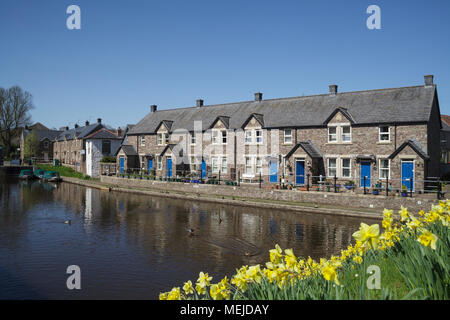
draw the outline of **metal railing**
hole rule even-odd
[[[309,174],[303,175],[265,175],[261,173],[243,173],[239,170],[235,172],[228,171],[224,173],[220,170],[216,172],[209,170],[177,170],[170,175],[166,172],[162,175],[157,175],[154,169],[150,170],[135,168],[129,168],[121,174],[117,168],[116,176],[120,177],[171,182],[180,182],[205,184],[241,186],[241,184],[258,186],[259,188],[268,187],[283,190],[288,190],[293,189],[310,192],[317,191],[337,193],[350,192],[356,192],[365,195],[382,195],[386,196],[399,195],[406,197],[413,197],[419,194],[436,194],[437,199],[442,199],[446,193],[442,190],[444,185],[450,184],[450,181],[444,181],[436,177],[429,177],[423,180],[411,178],[396,179],[388,178],[379,178],[375,179],[367,176],[360,178],[342,178],[335,176],[330,177],[323,175],[314,176]]]

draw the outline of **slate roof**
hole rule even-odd
[[[130,156],[136,156],[137,154],[137,153],[133,145],[123,145],[119,148],[118,152],[121,148],[124,151],[125,155]]]
[[[423,123],[429,121],[436,85],[430,86],[420,86],[338,93],[286,98],[223,104],[198,107],[180,108],[151,112],[131,129],[127,134],[155,133],[156,128],[164,119],[173,121],[171,130],[184,129],[194,132],[194,121],[202,121],[203,130],[209,129],[218,116],[229,116],[229,129],[240,129],[244,123],[254,112],[263,116],[265,128],[304,127],[324,126],[324,122],[338,107],[345,108],[348,113],[356,124],[409,123]]]
[[[25,130],[24,133],[24,138],[30,134],[33,130],[35,132],[40,142],[46,139],[53,141],[62,133],[62,131],[54,130],[46,130],[35,129],[31,130]]]
[[[285,157],[286,158],[290,158],[291,155],[295,153],[295,152],[299,147],[303,149],[311,158],[322,158],[323,156],[322,154],[319,150],[312,142],[313,141],[307,140],[309,141],[301,142],[295,145]]]
[[[410,139],[401,144],[389,157],[389,159],[392,159],[396,157],[399,152],[403,150],[406,146],[410,146],[417,154],[425,160],[429,159],[429,157],[427,153],[420,143],[414,139]]]
[[[122,137],[120,137],[108,130],[104,128],[102,128],[92,133],[85,137],[85,139],[103,139],[118,140],[122,140]]]
[[[58,141],[62,141],[65,137],[66,139],[67,140],[72,140],[76,137],[80,139],[84,138],[89,135],[93,132],[100,129],[104,127],[103,124],[96,123],[94,124],[90,124],[90,125],[71,129],[63,131],[57,138]]]

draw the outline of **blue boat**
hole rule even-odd
[[[62,180],[58,172],[54,171],[46,171],[43,176],[43,180],[46,181],[54,182],[58,182]]]
[[[21,170],[19,175],[19,179],[28,180],[35,179],[36,177],[33,173],[33,171],[29,169],[23,169],[25,170]]]
[[[42,169],[38,169],[34,170],[33,174],[37,177],[41,179],[42,179],[46,171]]]

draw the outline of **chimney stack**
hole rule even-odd
[[[432,75],[426,75],[424,76],[425,86],[432,86],[434,84],[433,81],[434,76]]]
[[[254,94],[255,100],[256,101],[262,101],[262,95],[264,95],[260,92],[258,92]]]
[[[202,107],[204,102],[202,99],[197,99],[196,102],[196,106],[198,107]]]
[[[102,119],[100,118],[98,118],[97,121],[98,124],[101,124],[102,123]]]
[[[117,136],[120,137],[122,136],[122,128],[121,130],[120,125],[117,129]]]
[[[67,126],[65,128],[67,132],[69,129],[69,127]]]
[[[85,124],[87,126],[89,126],[89,121],[86,121]]]
[[[335,95],[337,94],[338,86],[334,84],[330,85],[329,86],[329,92],[331,95]]]
[[[77,124],[75,124],[74,127],[76,129],[80,126]]]
[[[151,105],[150,108],[150,112],[152,112],[152,113],[157,111],[157,105]]]

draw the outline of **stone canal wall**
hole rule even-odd
[[[436,204],[437,200],[434,198],[408,198],[399,196],[367,195],[351,193],[338,193],[314,191],[282,190],[271,189],[267,187],[259,188],[258,185],[245,185],[237,186],[215,185],[198,184],[174,182],[168,182],[101,176],[101,182],[113,186],[129,188],[136,188],[161,192],[162,191],[181,193],[194,195],[212,195],[218,197],[234,197],[238,200],[243,198],[248,199],[257,200],[261,199],[265,200],[280,201],[283,205],[287,202],[295,202],[312,204],[332,205],[341,208],[351,207],[349,208],[380,209],[379,214],[385,208],[397,210],[403,206],[416,213],[421,210],[429,210],[432,204]]]

